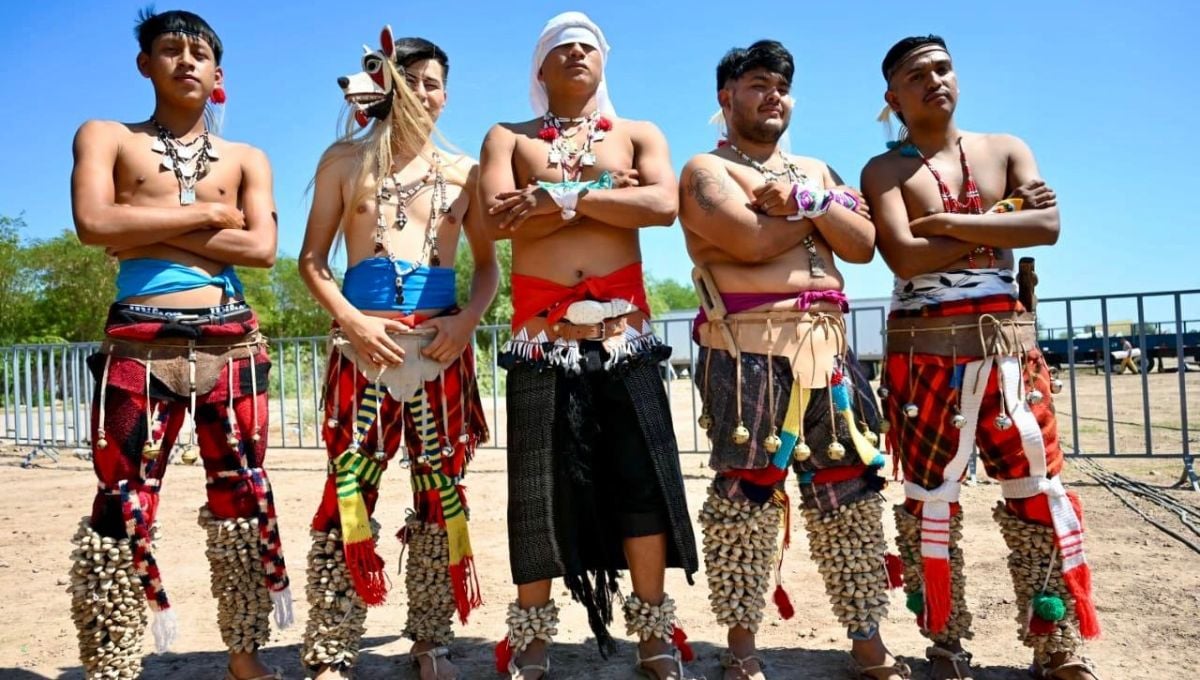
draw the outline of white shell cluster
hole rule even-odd
[[[703,530],[703,549],[709,589],[709,601],[718,622],[727,627],[739,626],[756,633],[763,618],[765,598],[776,554],[782,509],[769,503],[759,506],[744,501],[738,502],[723,497],[710,487],[706,501],[700,511],[699,520]]]
[[[142,642],[148,618],[146,604],[132,562],[130,539],[103,537],[90,527],[88,518],[84,518],[72,541],[74,546],[68,591],[72,598],[71,614],[77,629],[81,661],[87,678],[96,678],[128,680],[140,677],[142,666]]]
[[[509,605],[506,620],[508,631],[507,638],[514,659],[524,652],[533,641],[539,639],[549,644],[557,633],[559,609],[551,598],[543,607],[521,608],[518,602],[514,602]]]
[[[962,537],[962,513],[951,515],[950,531],[951,612],[945,629],[934,635],[925,630],[921,631],[933,641],[944,644],[972,638],[971,625],[973,618],[967,606],[965,595],[964,559],[960,544]],[[904,566],[904,589],[907,594],[919,591],[923,588],[920,542],[920,520],[911,514],[900,504],[894,508],[897,531],[896,541]]]
[[[406,523],[407,553],[405,580],[408,603],[404,635],[412,640],[432,642],[440,646],[449,644],[454,638],[452,622],[456,609],[449,573],[449,550],[446,529],[436,524],[412,519]]]
[[[265,574],[259,550],[260,535],[257,518],[218,519],[205,505],[199,512],[199,524],[207,533],[206,555],[210,564],[212,593],[218,604],[218,625],[223,641],[231,652],[253,652],[270,640],[270,620],[273,607],[265,581]]]
[[[1075,627],[1076,616],[1075,601],[1067,588],[1062,575],[1061,566],[1056,558],[1056,545],[1053,528],[1024,521],[1007,510],[1004,503],[1000,501],[992,512],[1010,551],[1007,564],[1012,577],[1016,599],[1016,617],[1019,635],[1026,645],[1034,650],[1038,663],[1047,664],[1051,655],[1062,653],[1073,654],[1082,646],[1082,640]],[[1031,599],[1042,591],[1062,598],[1067,614],[1059,623],[1055,632],[1048,635],[1030,635],[1027,627]]]
[[[622,604],[627,634],[637,636],[638,640],[645,642],[655,637],[670,643],[676,624],[676,602],[668,595],[664,595],[662,603],[658,605],[652,605],[631,593]]]
[[[312,542],[308,556],[306,594],[309,610],[301,656],[303,664],[311,669],[326,667],[345,669],[352,667],[358,658],[367,615],[367,607],[355,590],[345,561],[340,529],[336,528],[328,532],[310,531]],[[378,535],[379,525],[373,519],[371,523],[373,534]]]
[[[825,513],[813,508],[803,508],[811,555],[824,579],[826,591],[836,616],[850,633],[874,632],[888,612],[888,580],[884,557],[887,548],[882,526],[882,498],[875,493]]]

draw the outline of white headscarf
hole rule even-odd
[[[556,47],[564,44],[577,43],[589,45],[599,50],[601,55],[602,69],[597,95],[598,112],[608,116],[616,116],[615,110],[609,98],[604,71],[610,49],[600,28],[586,15],[581,12],[568,11],[551,18],[543,28],[533,53],[530,88],[530,102],[535,114],[540,117],[549,111],[549,97],[544,84],[537,76],[549,52]]]

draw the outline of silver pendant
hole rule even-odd
[[[594,166],[597,161],[595,154],[591,152],[587,152],[583,154],[581,162],[583,166],[588,167]]]
[[[184,206],[192,204],[196,202],[196,196],[194,188],[181,188],[180,193],[180,205]]]
[[[605,131],[601,130],[596,130],[593,135],[592,138],[594,142],[598,142],[604,140],[606,135]]]
[[[161,161],[161,167],[166,170],[173,170],[175,166],[173,159],[168,155],[164,155]]]
[[[151,151],[161,154],[165,154],[167,148],[161,138],[155,138],[150,147]]]
[[[813,278],[821,278],[826,276],[826,272],[823,259],[819,254],[811,253],[809,259],[809,265],[810,273]]]
[[[557,165],[561,163],[562,157],[561,153],[556,149],[551,149],[548,154],[548,164],[553,165]]]

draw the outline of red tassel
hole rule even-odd
[[[1083,564],[1063,574],[1065,584],[1075,600],[1075,607],[1081,636],[1087,639],[1094,639],[1100,636],[1101,632],[1097,613],[1092,598],[1092,589],[1090,568],[1087,564]]]
[[[946,559],[923,557],[925,610],[925,624],[929,632],[937,634],[944,630],[949,619],[951,607],[951,574],[949,560]]]
[[[371,606],[382,604],[386,598],[386,585],[383,560],[374,552],[375,544],[374,539],[355,543],[344,543],[346,563],[356,590],[366,605]]]
[[[360,111],[355,111],[354,116],[355,121],[359,124],[359,126],[364,128],[368,125],[369,121],[367,114],[363,111],[359,110]]]
[[[1032,617],[1028,627],[1030,635],[1050,635],[1058,631],[1058,624],[1055,622],[1046,621],[1036,616]]]
[[[220,105],[225,104],[227,97],[226,92],[223,87],[217,87],[210,93],[210,99],[212,103]]]
[[[886,571],[888,578],[888,584],[890,589],[897,589],[903,586],[904,563],[899,556],[888,552],[885,556]]]
[[[456,609],[461,623],[466,625],[470,611],[482,605],[482,600],[477,577],[474,573],[473,557],[466,557],[461,564],[449,566],[449,572]]]
[[[695,656],[693,649],[687,642],[687,636],[681,627],[675,626],[672,635],[672,641],[675,646],[680,652],[681,657],[684,662],[690,662],[694,660]]]
[[[787,593],[780,583],[776,588],[774,592],[773,599],[781,617],[785,620],[790,620],[795,614],[794,608]]]
[[[497,671],[500,675],[509,676],[508,670],[512,657],[512,652],[509,640],[506,636],[502,641],[495,646],[494,651],[495,662]]]

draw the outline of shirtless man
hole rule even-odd
[[[665,567],[682,567],[690,577],[697,563],[667,399],[657,366],[670,352],[652,332],[643,281],[638,228],[671,225],[677,210],[676,188],[665,139],[653,124],[617,118],[608,99],[603,73],[608,47],[599,28],[580,12],[567,12],[548,21],[535,49],[531,75],[534,120],[493,126],[486,137],[481,156],[481,197],[489,207],[492,235],[513,240],[513,338],[499,358],[507,368],[510,562],[519,597],[509,608],[509,633],[498,649],[498,668],[524,680],[543,677],[550,665],[547,648],[557,622],[557,607],[550,598],[551,578],[562,577],[574,598],[584,605],[603,655],[614,645],[607,631],[617,570],[630,569],[633,592],[624,603],[627,630],[639,640],[636,667],[660,679],[685,677],[681,660],[691,656],[675,618],[674,601],[663,592]]]
[[[228,679],[275,678],[256,653],[269,640],[271,607],[281,627],[291,623],[291,600],[268,478],[263,468],[268,427],[268,353],[254,313],[245,302],[233,265],[267,268],[273,264],[276,250],[276,219],[269,162],[261,150],[216,137],[206,105],[224,103],[221,39],[202,18],[189,12],[142,13],[138,25],[138,70],[154,86],[155,108],[150,120],[131,124],[93,120],[82,125],[75,138],[72,201],[77,234],[84,244],[103,247],[120,258],[117,301],[109,310],[104,344],[90,362],[97,379],[92,425],[93,461],[99,484],[91,512],[78,529],[70,590],[86,676],[132,678],[140,674],[142,638],[147,618],[139,596],[143,591],[155,615],[152,630],[160,653],[176,636],[176,620],[154,557],[153,540],[160,482],[184,420],[190,412],[194,429],[183,460],[202,458],[207,480],[207,504],[200,509],[200,524],[205,528],[220,630],[229,651]],[[260,559],[241,561],[238,552],[247,551]]]
[[[970,678],[970,656],[960,644],[970,637],[971,616],[965,604],[959,492],[972,449],[976,447],[990,477],[999,480],[1004,499],[993,512],[1008,545],[1022,640],[1034,650],[1033,675],[1058,680],[1095,680],[1090,662],[1078,655],[1082,640],[1099,634],[1076,499],[1065,491],[1059,478],[1064,458],[1057,437],[1051,394],[1062,388],[1049,372],[1037,346],[1035,319],[1018,301],[1013,255],[1014,248],[1054,244],[1060,227],[1055,195],[1042,181],[1029,146],[1012,135],[964,132],[953,119],[959,92],[951,58],[941,37],[906,37],[890,49],[882,63],[887,106],[907,128],[899,143],[868,162],[861,183],[874,212],[880,251],[896,277],[888,328],[886,369],[881,391],[893,449],[902,457],[907,501],[895,509],[900,553],[905,562],[905,589],[922,631],[934,644],[927,649],[934,678]]]
[[[755,645],[770,575],[777,565],[777,541],[788,498],[783,485],[790,467],[797,472],[810,545],[839,618],[848,629],[856,678],[908,678],[908,668],[890,656],[879,635],[879,623],[886,613],[888,581],[884,561],[882,456],[877,447],[878,414],[870,388],[847,343],[842,315],[848,308],[835,256],[854,264],[871,261],[875,234],[864,202],[825,162],[781,152],[778,141],[788,127],[793,105],[790,89],[794,70],[793,56],[778,42],[765,40],[729,51],[717,66],[717,96],[728,131],[727,143],[690,159],[681,176],[681,217],[703,307],[696,327],[700,348],[697,376],[703,400],[701,422],[712,442],[711,466],[717,473],[700,514],[711,603],[719,622],[728,626],[728,649],[721,658],[727,680],[765,678]],[[792,616],[786,594],[779,583],[774,598],[785,618]],[[841,551],[856,551],[849,561]]]
[[[497,289],[499,275],[493,242],[484,231],[482,211],[474,202],[478,170],[473,160],[437,149],[430,136],[447,100],[448,57],[442,49],[420,37],[395,40],[385,27],[379,49],[363,56],[363,72],[338,80],[354,112],[345,136],[324,154],[317,171],[314,196],[299,266],[310,291],[335,320],[327,378],[324,438],[331,462],[324,495],[313,521],[308,597],[311,608],[301,659],[320,678],[341,677],[356,662],[368,606],[383,603],[386,581],[383,562],[376,554],[372,515],[378,498],[380,475],[400,450],[402,467],[410,468],[415,508],[400,535],[407,546],[407,619],[403,634],[414,641],[410,657],[423,680],[446,680],[458,676],[448,657],[455,612],[464,624],[470,611],[481,603],[468,538],[462,481],[474,450],[489,437],[475,380],[470,340]],[[463,310],[457,307],[453,264],[464,230],[475,262],[469,301]],[[328,256],[339,234],[344,238],[348,268],[340,289],[332,273]],[[371,126],[364,135],[355,135],[363,119]],[[376,167],[390,168],[381,183]]]

